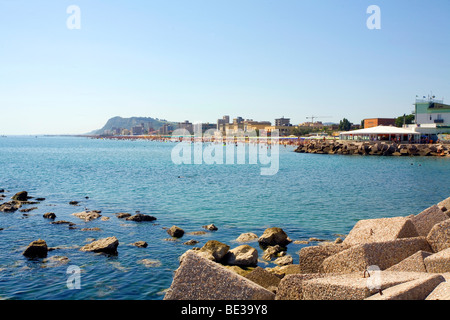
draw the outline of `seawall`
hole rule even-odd
[[[377,142],[337,141],[328,141],[319,140],[315,141],[308,141],[298,147],[294,152],[301,153],[332,154],[349,155],[369,155],[392,156],[429,156],[450,157],[450,145],[446,144],[400,144],[389,142]]]

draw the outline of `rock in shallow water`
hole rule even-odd
[[[112,254],[117,254],[117,248],[119,244],[119,243],[118,239],[114,236],[113,237],[103,238],[105,239],[100,239],[84,246],[80,249],[81,251],[100,252]]]
[[[48,248],[46,242],[43,240],[39,239],[30,243],[23,253],[24,256],[31,258],[43,258],[47,256]]]
[[[288,237],[286,233],[280,228],[272,227],[274,228],[269,228],[265,230],[263,234],[258,240],[259,244],[263,246],[272,246],[279,245],[284,246],[292,242]]]
[[[171,228],[167,230],[167,233],[173,237],[177,238],[181,238],[184,234],[184,230],[176,226],[172,226]]]
[[[143,214],[135,214],[137,215],[130,216],[126,218],[126,220],[131,221],[139,222],[148,221],[152,221],[156,220],[156,218],[152,216]]]

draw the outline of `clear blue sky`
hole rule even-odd
[[[396,0],[383,1],[345,0],[141,0],[39,0],[0,0],[0,134],[61,134],[85,133],[103,126],[110,117],[148,116],[176,121],[193,121],[214,122],[223,115],[272,121],[281,116],[290,117],[295,125],[304,121],[310,115],[331,117],[317,120],[337,122],[345,117],[356,123],[367,117],[394,117],[410,112],[416,95],[434,94],[450,103],[450,0]],[[368,5],[378,5],[381,9],[381,30],[369,30],[366,25]],[[71,30],[66,27],[68,5],[78,5],[81,11],[81,30]]]

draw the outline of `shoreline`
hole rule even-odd
[[[329,142],[327,141],[308,141],[297,148],[294,152],[301,153],[324,154],[355,155],[370,156],[370,155],[383,156],[425,156],[446,157],[450,157],[450,145],[441,143],[431,144],[400,144],[396,143],[379,141],[375,142],[371,141],[364,142],[340,141]]]

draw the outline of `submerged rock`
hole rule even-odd
[[[131,217],[131,214],[127,213],[117,213],[115,214],[117,218],[121,219],[125,219],[126,218]]]
[[[24,256],[31,258],[42,258],[47,256],[48,248],[46,242],[43,240],[39,239],[30,243],[23,253]]]
[[[138,241],[132,244],[133,245],[137,247],[146,248],[148,245],[148,243],[144,241]]]
[[[196,240],[189,240],[185,242],[182,244],[187,245],[194,245],[200,242]]]
[[[39,208],[35,207],[31,207],[33,208],[28,208],[19,210],[20,212],[25,213],[30,212]]]
[[[21,206],[22,206],[20,202],[14,200],[12,201],[6,202],[0,205],[0,212],[14,212],[21,208]]]
[[[258,236],[256,234],[252,233],[243,233],[234,241],[239,242],[249,242],[258,239]]]
[[[70,226],[70,227],[75,225],[77,224],[68,221],[61,220],[57,221],[51,222],[51,224],[57,224],[55,225],[62,224],[66,224]]]
[[[152,216],[143,214],[141,214],[140,213],[135,215],[127,217],[126,220],[131,221],[139,222],[148,221],[152,221],[156,220],[156,218]]]
[[[47,212],[49,213],[45,213],[43,216],[44,218],[51,219],[55,219],[56,217],[55,213],[51,212]]]
[[[87,222],[87,221],[91,221],[97,219],[101,216],[99,212],[100,211],[85,211],[77,213],[73,213],[72,215],[73,215]]]
[[[147,259],[141,259],[143,260],[139,260],[138,263],[142,264],[147,267],[157,267],[161,266],[161,262],[159,260]]]
[[[52,256],[50,257],[43,260],[43,261],[45,264],[44,268],[45,267],[55,267],[63,265],[68,263],[69,262],[69,258],[65,256]]]
[[[216,231],[219,229],[213,224],[208,224],[210,225],[205,225],[201,227],[203,228],[210,231]]]

